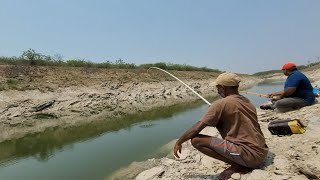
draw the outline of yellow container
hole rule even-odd
[[[304,125],[297,119],[288,119],[284,120],[279,120],[271,121],[268,125],[268,130],[274,135],[284,135],[299,134],[303,134],[305,131]]]
[[[290,127],[292,133],[295,134],[302,134],[306,131],[305,130],[302,124],[298,119],[293,119],[295,120],[292,120],[288,122],[288,126]]]

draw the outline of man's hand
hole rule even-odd
[[[267,94],[268,99],[269,98],[272,98],[274,96],[273,93],[269,93],[271,94]]]
[[[193,138],[197,135],[200,134],[198,133],[208,125],[200,121],[199,121],[196,123],[183,134],[177,141],[174,148],[174,153],[175,157],[180,158],[178,154],[178,151],[181,155],[182,144],[187,141]]]
[[[179,157],[178,152],[181,154],[182,145],[181,144],[177,142],[175,145],[174,149],[174,153],[175,157],[180,158],[180,155]]]

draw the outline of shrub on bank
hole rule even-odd
[[[20,65],[43,66],[53,66],[76,67],[85,67],[92,68],[90,67],[98,68],[121,69],[148,69],[151,67],[156,67],[167,70],[186,71],[197,71],[212,72],[216,72],[218,73],[222,71],[216,69],[212,69],[205,67],[196,67],[184,64],[183,65],[163,62],[136,65],[133,63],[127,63],[121,59],[116,60],[114,63],[108,60],[104,62],[100,63],[95,63],[87,60],[81,59],[66,60],[66,61],[62,60],[62,56],[60,55],[50,56],[41,54],[36,52],[32,49],[28,49],[27,51],[24,51],[20,57],[0,57],[0,65]]]

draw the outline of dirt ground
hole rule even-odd
[[[0,90],[18,90],[22,91],[27,90],[33,90],[37,89],[42,92],[51,91],[55,91],[59,88],[64,88],[74,86],[83,86],[88,87],[104,83],[109,81],[121,83],[136,82],[149,82],[170,81],[174,81],[176,80],[158,70],[152,69],[134,69],[130,70],[122,69],[111,69],[93,68],[71,67],[57,67],[35,66],[14,66],[0,65]],[[212,72],[179,71],[169,71],[182,80],[191,80],[208,79],[216,77],[219,74]]]

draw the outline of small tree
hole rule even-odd
[[[34,50],[30,48],[30,50],[29,48],[26,52],[25,50],[21,56],[22,58],[27,60],[30,61],[30,65],[36,65],[36,61],[41,59],[41,54],[35,52],[35,50]]]
[[[52,58],[56,61],[63,61],[63,55],[57,53],[55,54],[54,54]]]

